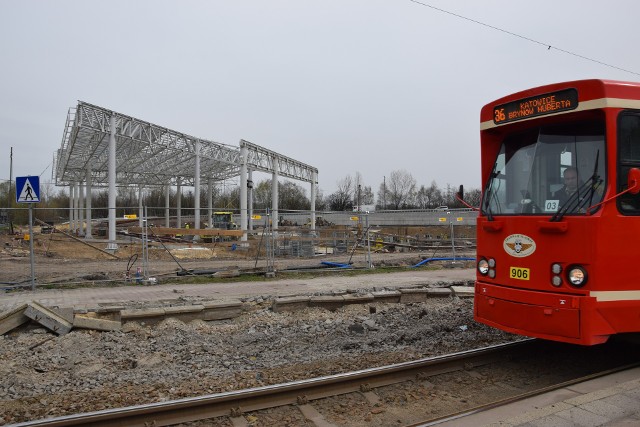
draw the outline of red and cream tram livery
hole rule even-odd
[[[510,95],[488,104],[481,110],[481,150],[483,195],[477,223],[477,278],[475,286],[475,320],[515,334],[586,345],[604,343],[611,334],[640,331],[640,159],[640,83],[597,80],[582,80],[539,87]]]

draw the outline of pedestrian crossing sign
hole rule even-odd
[[[39,192],[39,176],[28,176],[24,177],[16,177],[16,203],[35,203],[40,202]]]

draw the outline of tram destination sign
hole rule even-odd
[[[504,104],[494,107],[494,116],[493,120],[495,124],[500,124],[561,112],[575,109],[578,105],[578,94],[576,89],[571,88],[559,91],[526,98]]]

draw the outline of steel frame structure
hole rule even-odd
[[[79,100],[76,108],[70,108],[68,112],[61,145],[54,155],[53,179],[56,186],[70,186],[70,207],[71,211],[70,222],[82,217],[82,207],[77,208],[78,188],[86,184],[88,195],[92,187],[109,187],[109,238],[111,247],[116,249],[115,238],[115,187],[136,185],[140,188],[159,186],[195,186],[196,226],[199,229],[199,209],[200,181],[212,183],[240,176],[241,196],[242,230],[247,230],[247,196],[247,187],[252,187],[247,179],[254,170],[272,174],[272,183],[276,184],[279,176],[311,183],[312,212],[315,205],[315,186],[317,182],[318,169],[241,139],[239,148],[213,141],[195,137]],[[87,235],[90,235],[90,197],[87,197]],[[277,190],[272,192],[274,210],[277,214]]]
[[[68,113],[62,143],[55,156],[55,184],[65,186],[75,182],[84,181],[86,169],[91,169],[93,186],[108,186],[108,148],[110,133],[110,119],[115,115],[116,127],[116,163],[117,173],[116,182],[121,185],[141,184],[147,186],[174,184],[180,179],[182,185],[194,185],[194,180],[196,141],[201,144],[200,156],[202,177],[218,180],[239,176],[239,149],[213,141],[198,138],[93,105],[80,101],[75,109],[70,109]]]

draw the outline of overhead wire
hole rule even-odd
[[[620,67],[595,59],[564,49],[560,48],[548,43],[542,42],[520,34],[474,19],[446,10],[418,0],[407,0],[411,2],[464,20],[519,38],[529,42],[537,44],[545,47],[549,50],[553,49],[566,54],[570,55],[595,63],[621,71],[635,75],[640,76],[640,73]]]

